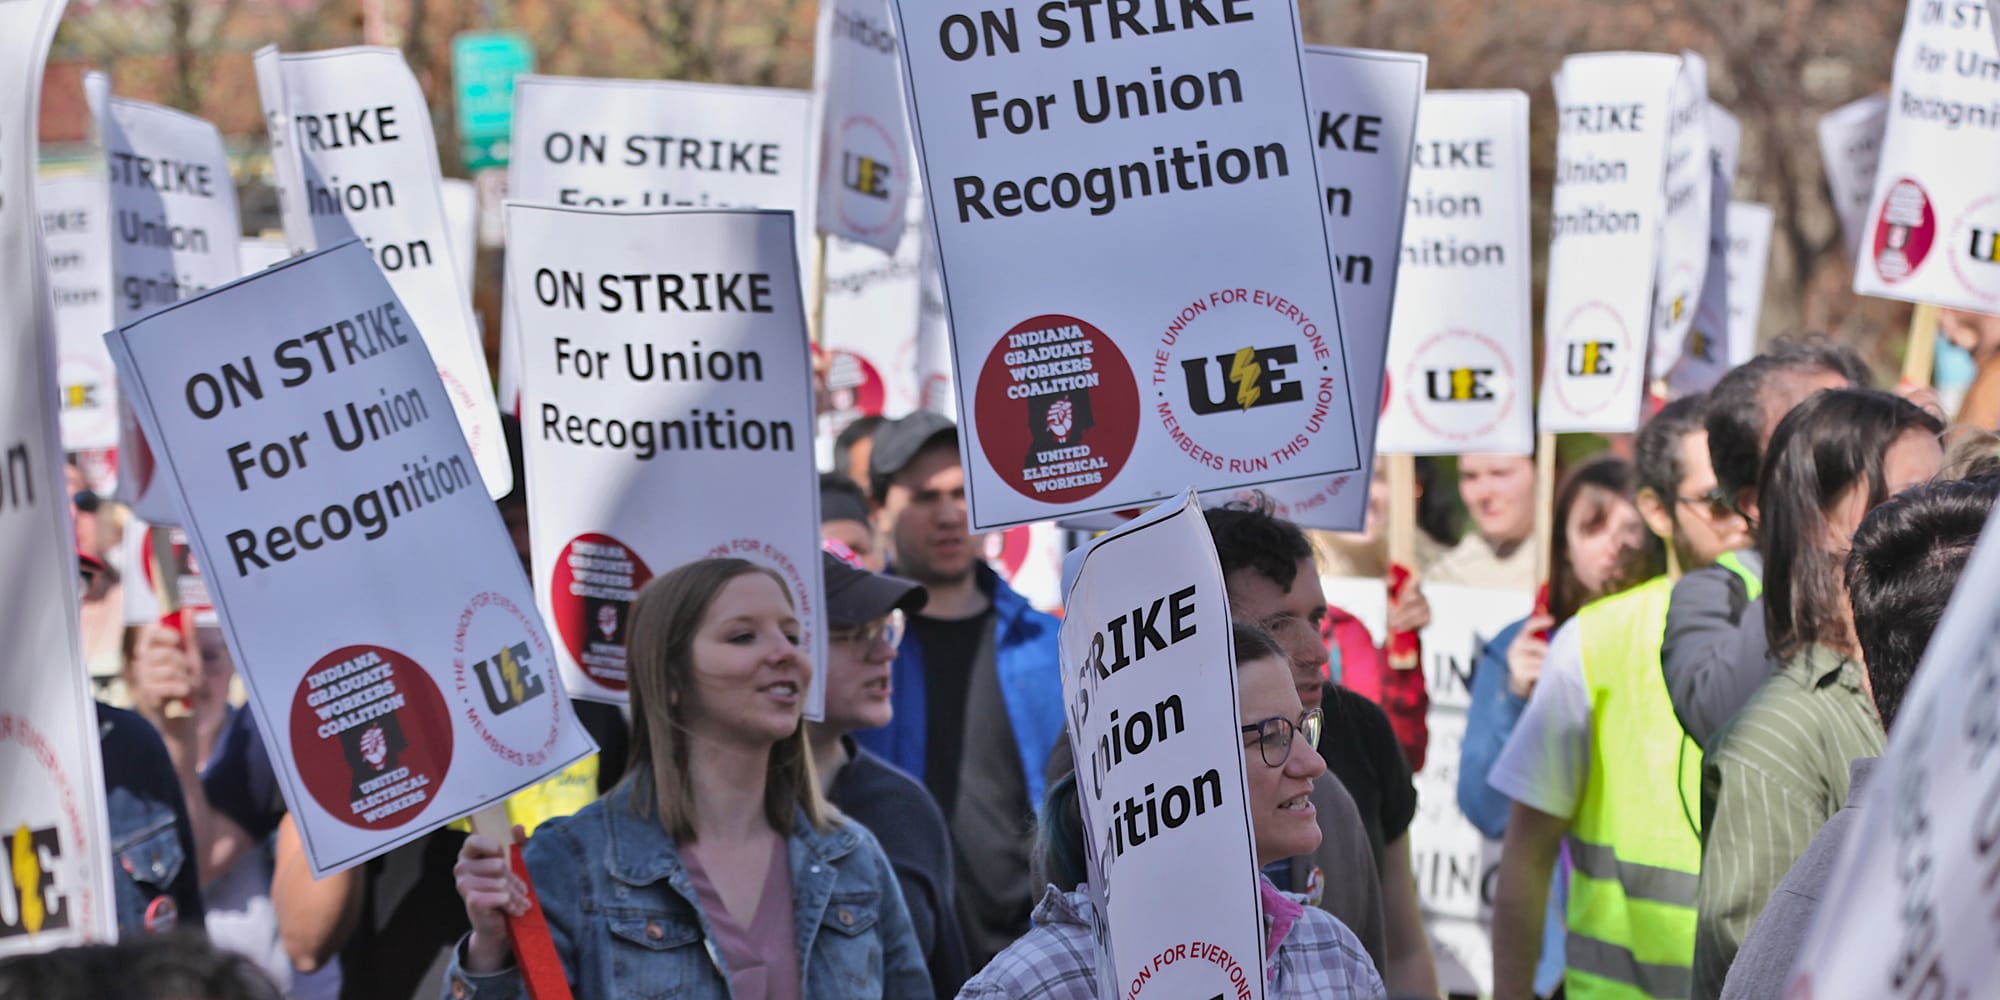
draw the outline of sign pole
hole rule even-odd
[[[813,344],[823,345],[825,341],[824,327],[827,287],[828,253],[827,237],[824,232],[815,232],[810,264],[808,331]]]
[[[1900,383],[1902,387],[1924,387],[1932,384],[1937,335],[1940,319],[1940,306],[1921,302],[1914,307],[1909,330],[1909,338]]]
[[[1545,584],[1551,577],[1552,565],[1552,544],[1559,526],[1554,525],[1554,500],[1556,471],[1557,434],[1542,431],[1537,436],[1536,461],[1536,507],[1535,522],[1537,530],[1536,549],[1536,580]]]
[[[1416,562],[1415,540],[1417,499],[1414,456],[1406,454],[1385,455],[1390,493],[1386,531],[1389,561],[1414,569]]]

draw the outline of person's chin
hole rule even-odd
[[[1323,700],[1325,680],[1321,679],[1315,679],[1310,682],[1303,681],[1297,682],[1296,689],[1303,708],[1309,709],[1320,706]]]

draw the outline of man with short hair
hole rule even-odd
[[[1719,510],[1710,500],[1718,485],[1708,455],[1708,434],[1704,425],[1708,396],[1695,394],[1670,403],[1649,421],[1656,431],[1641,439],[1647,447],[1635,448],[1634,465],[1640,485],[1636,500],[1639,512],[1655,535],[1664,540],[1680,571],[1691,573],[1707,568],[1731,552],[1742,548],[1752,541],[1741,518],[1726,510]]]
[[[2000,477],[1919,485],[1877,507],[1862,520],[1846,564],[1847,588],[1872,700],[1885,729],[1892,728],[1902,700],[1987,521],[2000,490]],[[1722,988],[1721,1000],[1758,1000],[1781,995],[1846,839],[1860,821],[1868,779],[1877,758],[1867,757],[1851,761],[1849,794],[1843,806],[1824,825],[1773,892],[1735,957]]]
[[[1427,579],[1432,582],[1531,591],[1536,588],[1534,545],[1527,544],[1534,534],[1535,500],[1535,460],[1533,456],[1480,453],[1470,453],[1459,457],[1459,492],[1476,529],[1436,560],[1425,573]]]
[[[923,781],[945,813],[955,847],[958,909],[974,969],[982,965],[1028,929],[1035,896],[1028,873],[1034,823],[1043,800],[1045,764],[1065,725],[1055,617],[1036,611],[981,559],[971,537],[955,425],[939,414],[921,410],[878,429],[870,456],[870,485],[878,532],[887,542],[893,571],[924,586],[930,595],[922,614],[909,616],[909,633],[891,669],[893,719],[884,727],[855,733],[858,743]]]
[[[912,581],[870,571],[829,551],[822,555],[828,630],[826,670],[819,682],[824,688],[823,719],[807,725],[819,785],[830,803],[875,835],[897,876],[937,998],[953,998],[970,973],[954,907],[950,839],[941,811],[920,782],[856,744],[851,732],[886,725],[892,717],[890,672],[908,615],[921,611],[927,598],[924,588]]]
[[[1437,996],[1436,972],[1417,901],[1407,832],[1416,810],[1416,795],[1410,772],[1385,713],[1364,697],[1330,682],[1325,674],[1330,655],[1319,631],[1328,611],[1312,547],[1297,525],[1273,516],[1266,507],[1231,505],[1205,511],[1224,575],[1232,618],[1261,625],[1275,636],[1287,654],[1302,705],[1323,708],[1324,727],[1318,748],[1330,771],[1355,801],[1381,880],[1386,953],[1379,965],[1391,995]],[[1322,819],[1323,840],[1351,841],[1353,831],[1325,826],[1336,815],[1329,811]],[[1355,878],[1353,872],[1325,872],[1326,881]]]
[[[1673,588],[1662,652],[1662,667],[1677,717],[1695,742],[1705,749],[1772,673],[1760,604],[1762,564],[1756,548],[1757,485],[1765,450],[1780,421],[1793,408],[1820,389],[1868,386],[1868,367],[1853,350],[1821,336],[1776,341],[1769,350],[1725,374],[1711,391],[1704,421],[1714,488],[1678,498],[1686,513],[1705,517],[1718,530],[1739,533],[1742,543],[1706,567],[1690,571]]]

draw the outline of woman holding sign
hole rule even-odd
[[[895,875],[873,836],[826,804],[815,779],[800,710],[812,667],[798,647],[800,630],[788,589],[775,573],[742,559],[708,559],[684,565],[648,584],[635,600],[630,632],[633,768],[615,789],[574,816],[545,823],[523,850],[564,975],[582,997],[614,997],[633,987],[748,1000],[811,998],[925,998],[933,994]],[[523,976],[513,961],[505,916],[527,912],[526,888],[509,874],[503,845],[475,834],[461,850],[456,876],[473,930],[455,951],[445,996],[517,996]]]
[[[1322,836],[1310,798],[1314,781],[1327,770],[1316,749],[1321,729],[1321,708],[1304,709],[1292,679],[1290,661],[1270,633],[1255,624],[1237,623],[1232,628],[1245,756],[1247,797],[1258,866],[1314,852]],[[1051,785],[1036,844],[1036,870],[1051,883],[1034,913],[1035,928],[1001,953],[962,989],[957,1000],[1033,997],[1043,1000],[1094,1000],[1099,953],[1093,941],[1091,896],[1082,882],[1087,878],[1086,851],[1073,771]],[[1266,931],[1266,1000],[1385,997],[1383,982],[1355,934],[1332,915],[1280,890],[1257,873]]]

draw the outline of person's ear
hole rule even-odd
[[[1670,545],[1674,537],[1674,522],[1672,509],[1651,487],[1643,487],[1637,492],[1636,503],[1638,511],[1652,533]]]
[[[1757,487],[1747,485],[1738,488],[1735,497],[1736,508],[1739,514],[1744,517],[1753,535],[1756,531],[1759,514]]]

